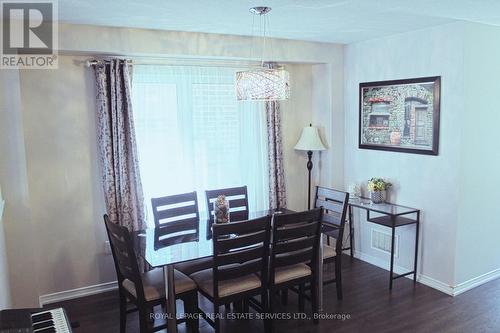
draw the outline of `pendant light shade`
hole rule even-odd
[[[274,67],[272,63],[268,64],[268,67],[264,67],[264,58],[266,49],[267,31],[269,23],[267,14],[271,11],[270,7],[261,6],[250,8],[250,12],[255,15],[259,16],[262,33],[262,55],[261,60],[262,68],[236,72],[235,82],[236,94],[238,100],[253,100],[274,101],[287,100],[290,96],[289,73],[283,69]]]
[[[267,101],[282,100],[288,99],[290,95],[289,74],[285,69],[260,69],[258,70],[241,71],[236,73],[236,94],[238,100],[263,100]]]

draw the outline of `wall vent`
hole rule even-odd
[[[371,247],[376,250],[381,251],[389,255],[391,251],[391,233],[372,228],[371,231]],[[399,237],[397,234],[395,237],[395,257],[399,257]]]

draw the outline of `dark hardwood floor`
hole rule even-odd
[[[500,332],[500,279],[488,283],[456,297],[452,297],[420,284],[414,286],[412,281],[404,278],[395,281],[394,290],[390,292],[387,285],[388,272],[379,268],[358,260],[351,261],[345,256],[343,263],[344,301],[337,301],[334,284],[325,287],[324,313],[349,316],[349,319],[325,319],[315,326],[311,320],[281,320],[275,322],[276,332],[299,333],[319,332],[421,332],[425,333],[444,332],[456,333],[465,332]],[[118,301],[116,291],[50,305],[65,307],[71,320],[80,322],[80,327],[75,329],[74,333],[119,333],[118,318]],[[222,320],[222,332],[254,333],[263,331],[262,320]],[[288,304],[277,309],[278,312],[298,313],[297,296],[290,292]],[[127,332],[138,332],[138,324],[137,313],[129,314]],[[209,325],[200,319],[200,332],[214,332]],[[201,299],[201,307],[208,312],[211,305]],[[179,326],[179,332],[186,332],[183,324]],[[311,307],[306,302],[306,311],[308,315]]]

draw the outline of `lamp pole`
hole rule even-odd
[[[311,202],[311,171],[313,167],[312,156],[313,153],[310,149],[308,152],[307,150],[308,160],[307,164],[308,174],[308,210],[310,210]]]

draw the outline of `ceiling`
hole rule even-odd
[[[458,20],[463,20],[496,25],[500,25],[500,0],[300,0],[263,0],[259,1],[237,0],[148,0],[143,1],[121,0],[60,0],[59,5],[59,21],[70,23],[185,31],[246,35],[252,35],[252,22],[253,16],[248,10],[251,6],[266,5],[274,8],[269,15],[270,23],[269,35],[274,37],[301,40],[343,43],[350,43],[448,23]]]

